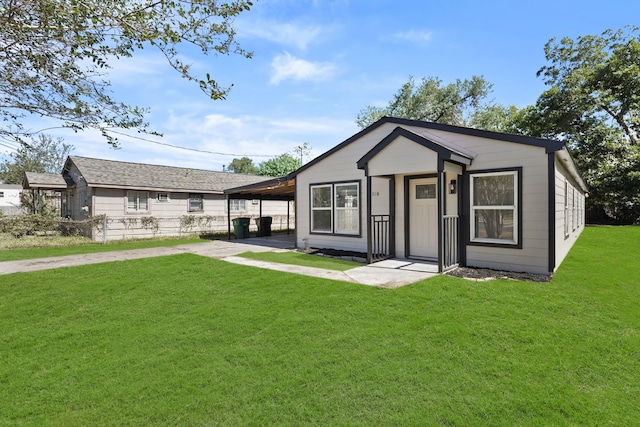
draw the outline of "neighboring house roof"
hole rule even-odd
[[[23,189],[22,185],[18,184],[1,184],[0,182],[0,189],[7,190],[21,190]]]
[[[75,164],[80,174],[79,177],[72,177],[77,181],[80,177],[85,180],[90,187],[135,189],[162,191],[183,191],[210,193],[221,193],[227,189],[256,183],[271,179],[270,177],[259,176],[185,168],[98,159],[78,156],[69,156],[62,173],[66,175],[71,171],[71,164]]]
[[[27,189],[37,188],[56,189],[64,189],[73,184],[71,181],[67,181],[62,175],[58,174],[44,173],[26,172],[23,182],[22,188]]]

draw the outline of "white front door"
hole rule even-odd
[[[409,257],[438,259],[438,210],[437,187],[437,178],[410,179],[409,200]]]

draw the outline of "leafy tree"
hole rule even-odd
[[[418,84],[412,77],[404,84],[385,108],[369,106],[360,111],[355,122],[363,129],[383,117],[388,116],[464,126],[469,124],[473,112],[482,106],[485,99],[491,91],[492,85],[482,77],[474,76],[470,79],[458,80],[454,83],[443,85],[441,80],[435,77],[423,78]]]
[[[284,176],[298,169],[301,165],[300,160],[287,153],[281,155],[260,163],[259,170],[259,175],[279,177],[280,176]]]
[[[67,157],[74,148],[72,145],[64,143],[62,139],[54,139],[46,135],[39,135],[38,138],[31,138],[30,143],[21,140],[20,146],[15,152],[10,154],[10,158],[0,163],[0,180],[12,184],[21,184],[26,172],[51,173],[60,174]],[[21,204],[28,213],[52,216],[57,213],[54,206],[47,202],[48,194],[38,190],[22,191],[20,198]]]
[[[239,159],[238,158],[234,158],[227,168],[228,171],[233,173],[252,174],[258,174],[258,167],[254,166],[253,160],[248,157],[243,157]]]
[[[117,145],[117,140],[108,131],[113,128],[131,128],[146,132],[148,125],[143,121],[146,110],[124,104],[110,97],[110,84],[106,77],[111,63],[119,58],[128,57],[145,48],[154,48],[162,53],[170,66],[183,77],[198,84],[201,90],[213,99],[224,98],[229,89],[221,86],[209,75],[197,77],[181,57],[180,51],[192,46],[204,54],[237,54],[250,57],[234,40],[233,18],[252,7],[251,1],[239,0],[220,2],[213,0],[191,1],[106,0],[64,1],[47,0],[29,1],[3,0],[0,5],[0,118],[6,125],[0,128],[0,137],[18,139],[27,134],[22,121],[28,115],[42,116],[57,120],[61,126],[79,130],[91,128],[99,130],[109,143]]]
[[[54,139],[46,135],[39,135],[38,138],[31,138],[30,143],[22,141],[18,149],[9,155],[9,158],[0,163],[0,179],[9,184],[21,184],[23,180],[25,172],[52,173],[60,174],[67,157],[74,148],[72,145],[64,143],[61,138]]]
[[[550,64],[541,68],[538,73],[550,87],[539,98],[535,107],[527,112],[525,121],[531,134],[566,140],[590,188],[588,203],[590,220],[601,220],[605,218],[619,222],[638,222],[640,218],[640,148],[638,140],[640,125],[640,38],[638,27],[628,27],[624,30],[608,30],[597,36],[590,35],[579,37],[575,40],[566,37],[559,41],[552,39],[545,46],[546,57]]]

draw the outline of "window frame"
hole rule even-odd
[[[187,202],[188,212],[204,212],[204,194],[202,193],[189,193],[188,196]],[[193,209],[192,206],[192,200],[196,200],[199,199],[200,203],[200,208],[198,209]]]
[[[314,183],[309,185],[309,230],[310,234],[339,236],[352,237],[362,237],[362,214],[361,210],[362,190],[361,180],[349,180],[347,181],[342,181],[319,183]],[[355,208],[351,207],[337,207],[337,198],[336,187],[345,187],[355,185],[357,195],[356,202],[357,206]],[[357,230],[351,232],[338,229],[338,212],[344,212],[351,209],[356,209],[357,214]],[[313,206],[314,198],[313,196],[314,190],[320,188],[330,188],[330,206],[316,207]],[[314,212],[329,211],[331,220],[329,230],[322,230],[314,229]]]
[[[171,197],[169,192],[157,192],[156,195],[156,201],[159,203],[168,203],[171,201]]]
[[[229,202],[229,212],[233,213],[246,212],[247,210],[247,200],[245,199],[230,199]],[[239,203],[238,204],[237,208],[233,205],[237,203]],[[241,207],[240,202],[243,202]]]
[[[522,247],[522,228],[523,224],[522,205],[522,167],[469,171],[469,177],[468,181],[469,189],[469,245],[521,249]],[[474,205],[474,178],[479,177],[502,176],[506,176],[510,175],[514,177],[513,187],[514,195],[513,205]],[[505,210],[513,212],[513,239],[481,238],[475,238],[476,228],[476,212],[483,209],[496,210]]]
[[[150,212],[149,195],[149,191],[135,190],[127,190],[125,200],[126,214],[144,214]],[[140,197],[143,193],[146,197],[146,209],[140,209],[140,202],[141,198]],[[135,195],[135,208],[133,209],[130,208],[130,204],[129,202],[132,195]],[[87,203],[85,200],[85,205]]]

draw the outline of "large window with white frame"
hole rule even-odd
[[[130,213],[144,212],[148,212],[149,208],[148,197],[149,199],[149,193],[146,191],[127,191],[127,212]]]
[[[230,199],[229,202],[229,206],[230,212],[244,212],[247,210],[246,203],[247,201],[243,199]]]
[[[313,185],[310,187],[311,223],[311,232],[316,233],[338,234],[345,235],[360,235],[360,182],[345,182],[343,183],[337,183]]]
[[[520,220],[518,207],[519,201],[519,175],[518,170],[509,170],[507,171],[475,173],[470,173],[471,223],[471,242],[490,244],[518,245],[518,233]]]

